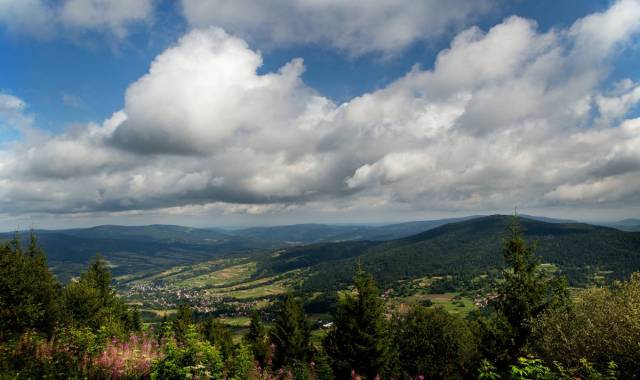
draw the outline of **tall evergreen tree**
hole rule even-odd
[[[388,328],[384,315],[385,311],[384,301],[380,298],[378,289],[372,276],[364,272],[361,267],[358,267],[354,279],[354,291],[348,294],[340,301],[335,315],[333,328],[328,334],[324,342],[325,350],[332,360],[334,368],[334,374],[337,379],[349,379],[352,370],[366,379],[374,379],[376,375],[385,375],[390,359]]]
[[[187,304],[183,303],[178,306],[178,309],[176,315],[172,322],[172,329],[174,333],[177,340],[181,342],[185,341],[187,334],[194,323],[193,313],[192,308]]]
[[[127,330],[133,330],[137,331],[141,330],[143,326],[142,321],[141,315],[138,307],[134,305],[134,307],[129,308],[129,312],[127,322],[126,324]]]
[[[258,311],[256,311],[252,314],[249,331],[244,338],[245,341],[250,348],[254,357],[258,362],[261,368],[264,368],[269,351],[269,341],[265,327]]]
[[[111,335],[121,335],[132,329],[136,329],[136,325],[141,325],[136,321],[138,317],[132,313],[122,299],[118,298],[111,284],[112,277],[107,264],[101,257],[97,256],[86,271],[80,275],[79,279],[71,282],[65,287],[63,292],[64,306],[72,323],[79,326],[85,326],[97,329],[104,327]]]
[[[494,305],[496,313],[491,323],[494,327],[489,339],[501,347],[497,347],[498,351],[490,354],[503,362],[501,366],[513,362],[517,357],[525,355],[528,341],[532,331],[532,324],[537,316],[549,308],[566,304],[568,297],[565,278],[551,277],[541,270],[539,260],[535,255],[533,246],[526,244],[517,216],[515,216],[508,228],[508,238],[504,240],[503,251],[506,268],[503,272],[504,282],[498,287],[498,297]],[[496,334],[508,335],[496,338]]]
[[[48,268],[45,254],[39,246],[35,235],[31,232],[28,249],[24,252],[17,233],[12,241],[0,246],[0,340],[7,336],[20,334],[27,329],[31,329],[48,334],[52,333],[61,314],[60,301],[61,286]]]
[[[97,290],[102,306],[108,306],[115,298],[115,291],[111,287],[112,276],[109,269],[106,261],[98,254],[95,259],[88,269],[85,275],[84,278],[88,285]]]
[[[220,350],[225,362],[229,363],[232,358],[235,349],[230,329],[220,321],[214,318],[207,318],[202,325],[202,331],[204,336],[208,342],[215,346]]]
[[[274,325],[270,333],[271,342],[275,345],[275,350],[272,363],[273,368],[279,368],[307,362],[310,356],[310,327],[308,326],[301,302],[291,293],[288,293],[280,303],[279,308]]]
[[[314,354],[313,361],[314,365],[313,372],[315,377],[314,378],[318,380],[334,380],[333,370],[331,367],[330,359],[326,353],[324,349],[320,348]]]

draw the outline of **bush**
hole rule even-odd
[[[127,341],[119,341],[115,339],[108,342],[103,350],[92,359],[92,378],[125,379],[135,379],[146,378],[150,375],[152,363],[160,359],[161,357],[157,341],[147,333],[140,335],[132,334]]]
[[[151,375],[151,379],[166,379],[166,380],[191,378],[198,379],[224,379],[224,364],[222,356],[217,347],[213,346],[198,336],[195,325],[191,325],[188,329],[184,337],[184,343],[180,345],[172,338],[167,340],[163,347],[163,358],[155,361],[152,366]]]
[[[579,292],[573,304],[566,308],[550,310],[542,315],[535,324],[536,343],[534,348],[547,363],[557,362],[569,369],[582,367],[585,358],[592,363],[595,369],[604,373],[609,369],[610,362],[615,362],[621,375],[627,379],[637,375],[637,369],[640,362],[640,350],[638,344],[640,340],[640,273],[635,273],[628,282],[619,282],[610,287],[592,288]]]
[[[392,322],[392,334],[396,351],[398,356],[396,360],[401,375],[406,378],[422,375],[430,379],[445,379],[466,378],[478,360],[478,343],[467,322],[458,316],[450,314],[441,307],[433,308],[426,308],[418,306],[403,315],[396,315]]]

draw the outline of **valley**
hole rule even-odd
[[[181,302],[192,305],[196,313],[224,318],[224,322],[237,329],[247,326],[250,310],[259,309],[268,312],[278,298],[291,291],[304,295],[306,309],[321,321],[331,314],[336,292],[347,288],[357,264],[372,273],[380,285],[389,308],[401,308],[405,304],[441,305],[451,312],[466,314],[481,304],[498,280],[503,263],[500,248],[505,229],[511,217],[494,215],[450,221],[417,222],[375,227],[360,227],[359,234],[364,230],[401,238],[386,240],[358,240],[354,226],[301,225],[232,231],[197,229],[175,226],[124,227],[106,226],[82,230],[36,231],[55,273],[62,279],[72,279],[76,268],[82,268],[98,251],[110,262],[118,292],[130,305],[137,305],[145,320],[152,322],[172,314]],[[520,217],[525,236],[536,243],[536,250],[549,270],[567,277],[571,286],[580,287],[612,281],[640,269],[640,233],[578,223],[526,217]],[[413,234],[418,225],[427,230]],[[312,241],[303,245],[299,240]],[[340,235],[340,241],[331,240]],[[346,235],[354,238],[342,240]]]
[[[404,304],[440,305],[450,312],[466,314],[478,307],[499,279],[499,272],[503,265],[500,248],[505,229],[511,217],[494,215],[394,224],[383,226],[335,226],[316,224],[252,228],[240,230],[204,229],[162,225],[133,227],[111,226],[53,231],[35,231],[55,274],[63,281],[70,281],[98,253],[110,263],[118,293],[129,304],[138,307],[145,321],[154,322],[173,314],[181,303],[189,303],[197,314],[217,316],[238,332],[247,326],[250,311],[256,309],[268,312],[277,299],[288,292],[303,294],[308,313],[324,321],[332,311],[336,292],[346,289],[358,264],[371,273],[380,284],[389,309],[402,308]],[[536,252],[551,270],[567,277],[572,287],[583,287],[624,277],[640,269],[640,233],[547,218],[523,216],[521,220],[526,238],[536,243]],[[1,236],[8,240],[13,234],[6,233]]]
[[[302,225],[230,231],[158,225],[139,227],[103,226],[88,229],[36,232],[56,276],[71,284],[77,280],[76,268],[83,268],[99,251],[114,275],[112,283],[117,297],[138,314],[145,328],[165,326],[165,321],[179,320],[186,304],[195,321],[210,321],[214,318],[219,327],[227,330],[234,344],[240,344],[250,331],[253,316],[258,312],[266,328],[274,329],[283,300],[287,294],[295,294],[300,301],[310,327],[309,340],[317,347],[325,341],[333,325],[338,302],[354,295],[353,277],[357,267],[371,274],[380,288],[380,298],[386,316],[405,315],[419,307],[466,320],[477,318],[497,297],[496,290],[504,279],[504,260],[502,247],[512,216],[492,215],[443,221],[406,223],[397,225],[372,227]],[[521,216],[518,220],[525,240],[534,244],[540,275],[549,278],[564,276],[568,281],[570,294],[582,294],[581,289],[625,278],[640,268],[640,233],[576,222]],[[381,233],[398,238],[375,240]],[[369,231],[371,239],[361,239],[362,231]],[[23,244],[29,244],[27,234],[22,234]],[[416,228],[424,229],[414,234]]]

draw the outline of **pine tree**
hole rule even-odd
[[[115,291],[111,285],[112,277],[106,261],[98,255],[90,265],[86,272],[82,273],[77,281],[70,282],[63,291],[64,304],[72,323],[78,326],[85,326],[95,329],[105,328],[110,335],[122,335],[131,329],[135,329],[134,323],[131,312],[122,299],[118,298]]]
[[[142,329],[142,322],[140,312],[137,306],[133,306],[135,307],[130,308],[126,325],[127,325],[127,329],[130,330],[138,331]]]
[[[315,379],[320,380],[334,380],[333,371],[330,364],[330,359],[326,353],[323,349],[319,349],[315,354],[313,359],[314,365],[314,371]]]
[[[232,371],[233,375],[230,379],[234,380],[236,379],[238,380],[251,379],[255,371],[255,365],[253,360],[253,356],[251,352],[251,348],[245,344],[241,344],[236,348],[233,360]]]
[[[250,348],[254,357],[258,362],[261,368],[264,368],[269,351],[269,340],[267,336],[266,330],[259,313],[257,311],[252,314],[249,330],[244,339],[247,344]]]
[[[231,332],[228,327],[218,320],[213,318],[209,318],[202,325],[203,334],[207,341],[218,348],[221,352],[225,361],[228,362],[232,359],[234,351],[234,345]]]
[[[183,343],[186,338],[187,334],[194,323],[192,308],[188,305],[183,303],[179,305],[176,315],[172,323],[172,329],[174,333],[177,340]]]
[[[31,232],[28,250],[24,252],[17,233],[12,241],[0,246],[0,327],[0,341],[5,337],[21,334],[27,329],[31,329],[51,335],[61,314],[60,301],[60,294],[61,286],[48,268],[45,255],[38,245],[35,235]]]
[[[99,295],[102,306],[106,306],[110,305],[112,300],[115,299],[115,292],[111,287],[112,276],[108,268],[107,262],[98,254],[90,266],[85,275],[85,280],[89,285],[97,290]]]
[[[302,307],[301,302],[295,298],[293,294],[290,293],[285,296],[284,300],[280,302],[279,309],[274,325],[270,333],[271,342],[275,345],[275,350],[272,365],[276,369],[302,362],[306,364],[310,355],[310,329],[306,322],[306,319]]]
[[[346,295],[339,303],[334,320],[334,325],[324,341],[325,350],[332,360],[334,369],[334,374],[337,379],[348,379],[352,370],[366,379],[374,379],[376,375],[384,376],[390,360],[388,329],[384,315],[385,307],[383,300],[379,296],[379,291],[372,276],[364,272],[361,267],[358,267],[354,278],[354,291]]]
[[[566,303],[568,298],[565,279],[561,278],[551,278],[539,269],[539,259],[534,255],[534,247],[526,244],[521,227],[515,215],[508,229],[509,234],[503,245],[503,254],[507,267],[503,272],[504,282],[498,287],[498,296],[495,308],[497,312],[496,321],[508,324],[508,328],[500,329],[510,335],[507,339],[501,339],[509,345],[501,349],[506,353],[506,361],[514,361],[517,357],[526,355],[526,348],[532,329],[532,323],[539,315],[550,307],[555,307]]]
[[[60,284],[49,269],[46,257],[44,252],[38,244],[36,234],[31,230],[29,240],[29,246],[27,254],[27,269],[29,273],[29,280],[32,291],[32,299],[38,306],[39,312],[35,315],[38,319],[33,327],[37,330],[51,335],[61,316],[61,292],[62,288]]]

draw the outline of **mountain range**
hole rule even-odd
[[[266,273],[279,273],[302,268],[309,268],[311,274],[305,285],[310,289],[338,288],[349,282],[357,262],[384,284],[403,279],[419,278],[425,276],[462,275],[467,276],[480,274],[503,265],[501,246],[512,216],[492,215],[443,225],[412,236],[386,241],[357,241],[316,244],[289,248],[275,257],[265,261],[260,268]],[[554,264],[576,286],[590,281],[596,274],[605,274],[610,278],[621,278],[640,270],[640,233],[622,231],[612,228],[579,223],[550,223],[521,217],[519,221],[523,229],[525,238],[532,244],[543,262]]]
[[[348,279],[357,260],[363,263],[382,281],[432,274],[477,272],[501,265],[500,244],[510,217],[494,215],[391,224],[381,226],[302,224],[286,226],[260,227],[231,230],[208,228],[195,228],[171,225],[125,226],[110,225],[60,230],[34,230],[55,273],[64,281],[76,276],[98,252],[107,259],[116,275],[144,272],[159,272],[175,266],[196,263],[227,255],[250,254],[283,250],[279,256],[263,255],[258,266],[259,273],[279,273],[298,268],[311,268],[308,286],[329,287]],[[619,221],[620,229],[578,223],[566,220],[524,215],[520,217],[527,237],[537,242],[539,253],[543,260],[557,264],[576,281],[581,281],[595,270],[611,270],[622,275],[634,270],[640,270],[640,233],[620,231],[625,227],[632,232],[637,220]],[[11,239],[15,233],[1,233],[0,239]]]

